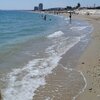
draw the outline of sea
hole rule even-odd
[[[64,54],[72,49],[73,47],[79,43],[83,43],[82,48],[83,50],[87,45],[90,39],[91,35],[92,27],[90,24],[85,21],[77,20],[73,19],[70,21],[68,17],[60,16],[62,15],[57,15],[41,13],[36,13],[25,11],[0,11],[0,89],[3,99],[4,100],[31,100],[34,98],[35,92],[40,86],[44,86],[46,83],[45,76],[52,73],[53,69],[55,69],[59,63],[59,62]],[[46,14],[46,20],[43,19]],[[51,100],[53,99],[48,99]]]

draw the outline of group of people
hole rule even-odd
[[[69,18],[71,24],[72,16],[72,12],[69,12]],[[47,19],[47,15],[41,15],[44,20],[46,21]],[[51,19],[50,20],[51,22]]]
[[[47,18],[47,15],[41,15],[44,21],[45,20],[46,22]],[[51,21],[51,17],[50,19],[47,20]]]

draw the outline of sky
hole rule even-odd
[[[43,3],[45,9],[46,8],[61,7],[72,6],[76,6],[78,2],[83,6],[87,6],[85,7],[89,6],[93,6],[95,3],[96,6],[100,6],[100,0],[0,0],[0,9],[3,10],[30,10],[34,9],[34,6],[38,6],[39,3]]]

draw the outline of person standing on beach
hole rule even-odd
[[[45,21],[47,16],[45,14],[44,19]]]
[[[71,10],[69,13],[70,24],[71,23],[72,15]]]

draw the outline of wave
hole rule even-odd
[[[68,21],[69,19],[70,18],[65,18],[65,21]]]
[[[79,30],[80,31],[85,29],[89,26],[79,26],[75,27],[71,27],[70,29],[75,30]]]
[[[61,31],[56,31],[58,32],[54,32],[54,33],[49,35],[48,38],[54,38],[59,37],[65,34]]]
[[[34,59],[31,61],[26,65],[21,68],[17,69],[13,69],[13,71],[7,75],[7,81],[8,85],[7,85],[6,89],[3,90],[3,99],[6,100],[32,100],[32,99],[35,94],[35,90],[41,86],[42,86],[46,84],[45,77],[47,75],[53,72],[51,71],[57,66],[59,62],[62,57],[63,53],[64,54],[80,41],[81,38],[79,37],[63,37],[64,33],[60,31],[58,31],[48,36],[49,39],[50,37],[53,43],[53,44],[46,49],[44,53],[45,53],[46,57],[44,58],[39,59],[41,58]]]

